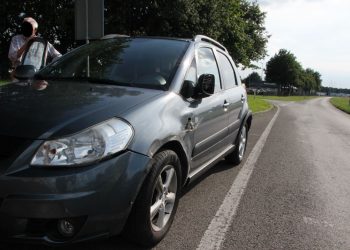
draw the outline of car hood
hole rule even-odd
[[[20,82],[8,84],[0,87],[0,135],[11,136],[20,138],[41,139],[53,138],[72,134],[96,124],[116,116],[120,117],[127,110],[153,97],[162,93],[163,91],[157,90],[109,85],[94,84],[86,82],[81,82],[45,81],[40,80],[29,83],[27,82]]]

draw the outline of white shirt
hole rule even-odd
[[[16,67],[21,63],[22,57],[17,58],[17,53],[20,48],[25,44],[28,38],[27,39],[24,35],[20,34],[21,35],[15,35],[11,40],[10,48],[9,49],[8,58],[9,58],[11,62],[13,67]],[[53,59],[60,56],[62,55],[54,48],[52,44],[48,42],[48,55]]]

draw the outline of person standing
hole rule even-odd
[[[32,38],[36,37],[36,35],[38,28],[38,24],[36,20],[34,18],[30,17],[26,17],[23,21],[21,28],[21,34],[16,35],[12,37],[8,55],[8,57],[11,62],[12,70],[16,68],[21,62],[23,54],[26,50],[28,45],[28,43]],[[54,59],[62,55],[56,50],[52,44],[48,42],[48,56],[52,59]]]

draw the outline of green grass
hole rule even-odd
[[[335,107],[349,114],[350,114],[350,105],[349,97],[332,97],[330,101]]]
[[[254,96],[250,95],[248,95],[248,104],[253,113],[260,112],[267,110],[268,110],[273,106],[265,100],[258,98],[258,95],[254,100]]]
[[[272,100],[285,101],[295,101],[297,102],[304,101],[316,98],[316,96],[257,96],[257,98]]]
[[[248,95],[248,103],[250,108],[253,112],[254,113],[264,111],[270,109],[272,106],[267,100],[289,101],[293,101],[297,102],[309,100],[317,97],[313,96],[262,96],[258,95],[254,97],[253,95]]]
[[[0,80],[0,86],[5,84],[9,82],[11,80]]]

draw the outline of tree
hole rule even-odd
[[[248,66],[254,61],[261,59],[266,55],[266,44],[269,37],[264,26],[265,16],[257,3],[246,0],[175,0],[171,1],[163,0],[135,0],[131,1],[117,0],[105,0],[105,34],[115,33],[131,35],[168,36],[191,38],[197,34],[207,35],[217,40],[225,45],[237,63]],[[30,16],[34,17],[39,22],[39,33],[51,42],[63,53],[78,45],[74,38],[74,0],[32,0],[28,1],[16,0],[4,0],[0,7],[0,14],[1,18],[0,27],[4,32],[0,35],[1,72],[2,78],[6,73],[10,62],[6,60],[11,37],[18,32],[23,17]]]
[[[315,90],[317,91],[321,90],[322,85],[322,81],[321,74],[319,72],[315,71],[314,70],[313,74],[315,81]]]
[[[1,2],[0,13],[1,18],[0,27],[3,32],[0,35],[0,55],[2,60],[0,60],[0,73],[2,78],[7,77],[7,71],[10,65],[7,56],[10,43],[12,36],[19,33],[22,20],[27,16],[32,16],[38,21],[39,27],[38,32],[43,37],[53,44],[61,53],[65,53],[76,45],[74,38],[74,0],[50,0],[46,1],[40,0],[23,1],[19,0],[7,0]]]
[[[304,69],[292,53],[284,49],[282,49],[268,61],[266,68],[266,80],[277,83],[279,86],[279,94],[291,94],[291,87],[296,87],[303,91],[304,94],[311,94],[312,91],[318,91],[321,87],[322,81],[320,73],[310,68]]]
[[[266,46],[268,38],[264,25],[265,17],[265,13],[261,11],[259,5],[246,0],[175,0],[171,1],[163,0],[155,0],[151,1],[139,0],[130,1],[118,0],[110,0],[106,2],[106,29],[107,33],[121,33],[131,35],[149,35],[192,38],[197,34],[201,34],[209,36],[224,44],[237,62],[249,67],[251,62],[261,59],[266,55]]]
[[[271,82],[278,84],[279,88],[279,93],[285,95],[291,93],[292,87],[296,87],[302,85],[301,76],[302,72],[302,68],[301,64],[297,61],[295,55],[285,49],[281,49],[278,53],[271,58],[267,63],[265,72],[266,74],[266,81]]]
[[[316,86],[316,82],[313,73],[315,72],[311,69],[309,68],[305,70],[303,69],[302,69],[299,75],[299,77],[298,86],[302,89],[304,94],[310,94],[311,90],[315,88]]]
[[[256,72],[252,72],[252,73],[248,75],[244,80],[243,78],[243,82],[247,84],[247,87],[249,87],[249,84],[252,83],[258,83],[263,81],[260,75]]]

